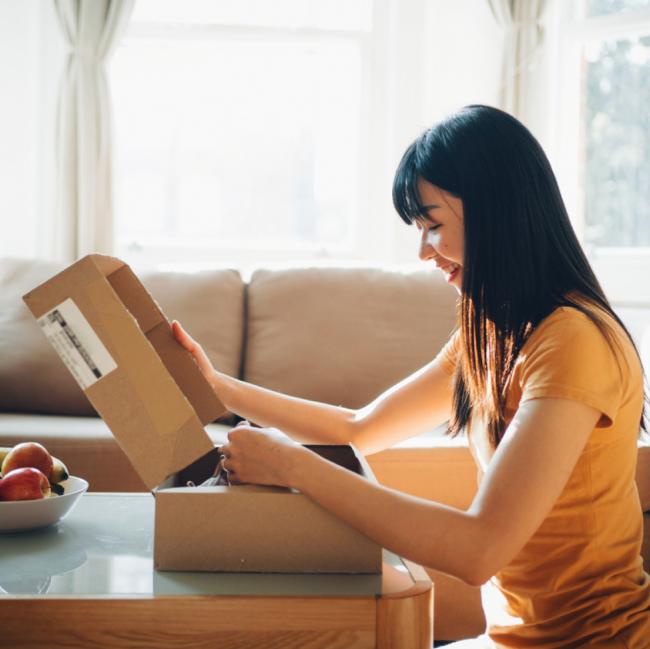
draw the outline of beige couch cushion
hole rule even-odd
[[[384,390],[431,360],[449,336],[455,321],[456,292],[439,277],[428,272],[404,274],[371,269],[311,269],[274,271],[262,270],[253,273],[248,290],[248,331],[245,351],[244,378],[250,382],[297,396],[355,408],[365,405]]]
[[[47,341],[20,297],[62,269],[64,264],[22,259],[0,259],[0,411],[26,412],[67,415],[94,415],[94,409]],[[239,376],[243,334],[244,288],[239,273],[230,269],[189,274],[173,273],[141,273],[141,279],[168,317],[180,320],[187,330],[202,343],[215,366],[229,374]]]
[[[184,327],[203,347],[214,366],[221,371],[231,376],[239,377],[241,369],[244,328],[244,283],[239,273],[234,270],[215,270],[190,273],[144,273],[140,275],[144,285],[155,298],[168,318],[179,320]]]

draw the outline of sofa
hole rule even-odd
[[[357,409],[431,359],[447,339],[455,324],[456,294],[439,276],[430,272],[401,272],[364,268],[303,268],[280,270],[257,270],[246,280],[235,270],[213,270],[193,273],[143,272],[138,275],[170,319],[175,317],[203,345],[214,366],[228,374],[285,393]],[[87,478],[91,491],[143,491],[147,490],[105,425],[49,345],[20,297],[64,267],[60,264],[33,260],[0,258],[0,446],[10,446],[23,441],[38,441],[66,462],[72,474]],[[439,428],[367,457],[380,483],[411,494],[461,508],[468,508],[476,492],[476,470],[464,438],[448,439]],[[478,589],[449,576],[428,569],[434,585],[434,637],[438,640],[454,640],[479,634],[485,628]],[[646,539],[643,550],[647,570],[650,566],[650,444],[639,441],[637,483],[645,520]],[[219,444],[237,419],[231,414],[205,427],[214,442]]]

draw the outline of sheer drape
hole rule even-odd
[[[542,43],[544,34],[542,22],[542,17],[549,0],[487,0],[495,18],[505,31],[500,99],[501,108],[525,121],[527,110],[527,99],[530,95],[528,86],[529,72],[536,62]]]
[[[67,262],[93,251],[108,253],[112,251],[113,220],[111,174],[111,113],[109,91],[106,76],[105,63],[128,22],[135,0],[54,0],[56,10],[69,51],[60,89],[57,125],[57,212],[54,247],[56,257]]]

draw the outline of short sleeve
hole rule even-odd
[[[520,403],[532,399],[548,397],[572,399],[590,406],[600,411],[602,415],[597,425],[601,427],[611,426],[620,407],[624,390],[624,377],[625,360],[622,352],[615,351],[622,342],[614,341],[614,349],[598,327],[584,314],[574,309],[563,308],[559,317],[551,316],[552,320],[540,325],[540,329],[533,334],[522,350],[520,357],[522,364],[520,379],[521,395]]]
[[[458,361],[459,351],[459,338],[460,332],[458,329],[450,338],[442,348],[433,361],[440,364],[444,372],[449,375],[453,375]]]

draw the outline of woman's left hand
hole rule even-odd
[[[291,487],[292,471],[305,448],[277,429],[252,427],[248,422],[242,422],[228,432],[228,442],[219,449],[225,457],[223,465],[226,470],[231,484],[247,483]]]

